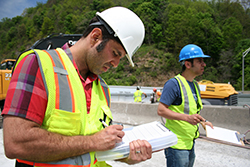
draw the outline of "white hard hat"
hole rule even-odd
[[[134,66],[134,64],[132,60],[132,57],[137,50],[138,50],[142,43],[144,39],[145,33],[145,29],[143,24],[141,20],[135,13],[128,9],[123,7],[113,7],[101,12],[102,13],[98,12],[95,14],[98,16],[107,23],[114,32],[121,42],[127,54],[126,55],[131,65]]]

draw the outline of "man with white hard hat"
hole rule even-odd
[[[17,159],[16,163],[16,167],[44,167],[48,166],[67,167],[80,166],[85,167],[110,166],[103,161],[101,162],[96,159],[95,152],[109,150],[115,147],[117,143],[121,143],[124,134],[122,125],[112,125],[112,115],[110,109],[110,95],[108,86],[99,74],[105,72],[111,67],[117,67],[121,58],[126,57],[131,65],[134,66],[132,59],[133,55],[141,45],[143,41],[145,33],[144,25],[140,19],[135,13],[128,9],[123,7],[113,7],[99,13],[94,17],[80,39],[72,47],[68,42],[61,48],[53,50],[28,50],[20,55],[17,61],[7,95],[3,112],[4,119],[3,126],[5,154],[8,158]],[[141,140],[137,140],[130,143],[130,152],[128,157],[120,160],[129,164],[134,164],[151,158],[152,152],[151,146],[147,141]]]

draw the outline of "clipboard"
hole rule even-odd
[[[129,148],[129,142],[139,139],[143,140],[147,140],[151,145],[152,147],[152,151],[156,151],[167,148],[176,144],[177,144],[177,137],[173,132],[168,129],[161,123],[157,121],[129,128],[125,128],[123,131],[125,132],[125,136],[123,137],[122,142],[117,144],[116,147],[110,150],[106,151],[97,151],[96,153],[96,157],[98,161],[106,161],[119,159],[123,158],[128,157],[130,151]]]
[[[214,126],[214,128],[213,130],[210,126],[206,125],[206,136],[209,138],[217,139],[218,140],[225,141],[231,143],[242,145],[244,145],[244,143],[241,138],[240,135],[240,133],[236,131],[227,129]]]

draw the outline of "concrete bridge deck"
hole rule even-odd
[[[194,166],[195,167],[203,167],[201,166],[210,167],[249,167],[250,165],[250,149],[227,145],[209,141],[199,138],[196,141],[195,151],[196,153],[196,160]],[[166,167],[166,162],[165,158],[164,153],[165,152],[162,151],[154,153],[151,159],[134,165],[127,165],[127,164],[115,161],[108,161],[108,163],[114,167],[126,167],[130,166],[137,167]],[[7,159],[4,154],[2,136],[2,128],[0,131],[0,161],[1,167],[14,167],[15,165],[15,161],[13,160]]]

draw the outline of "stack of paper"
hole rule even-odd
[[[96,157],[98,161],[105,161],[119,159],[126,157],[129,155],[129,143],[134,140],[140,139],[142,140],[146,140],[150,143],[152,147],[152,151],[156,151],[167,148],[176,144],[177,144],[177,136],[163,125],[159,122],[154,121],[156,122],[153,122],[141,125],[135,127],[129,128],[124,129],[125,135],[123,138],[121,143],[118,143],[116,147],[110,150],[106,151],[100,151],[96,152]]]

